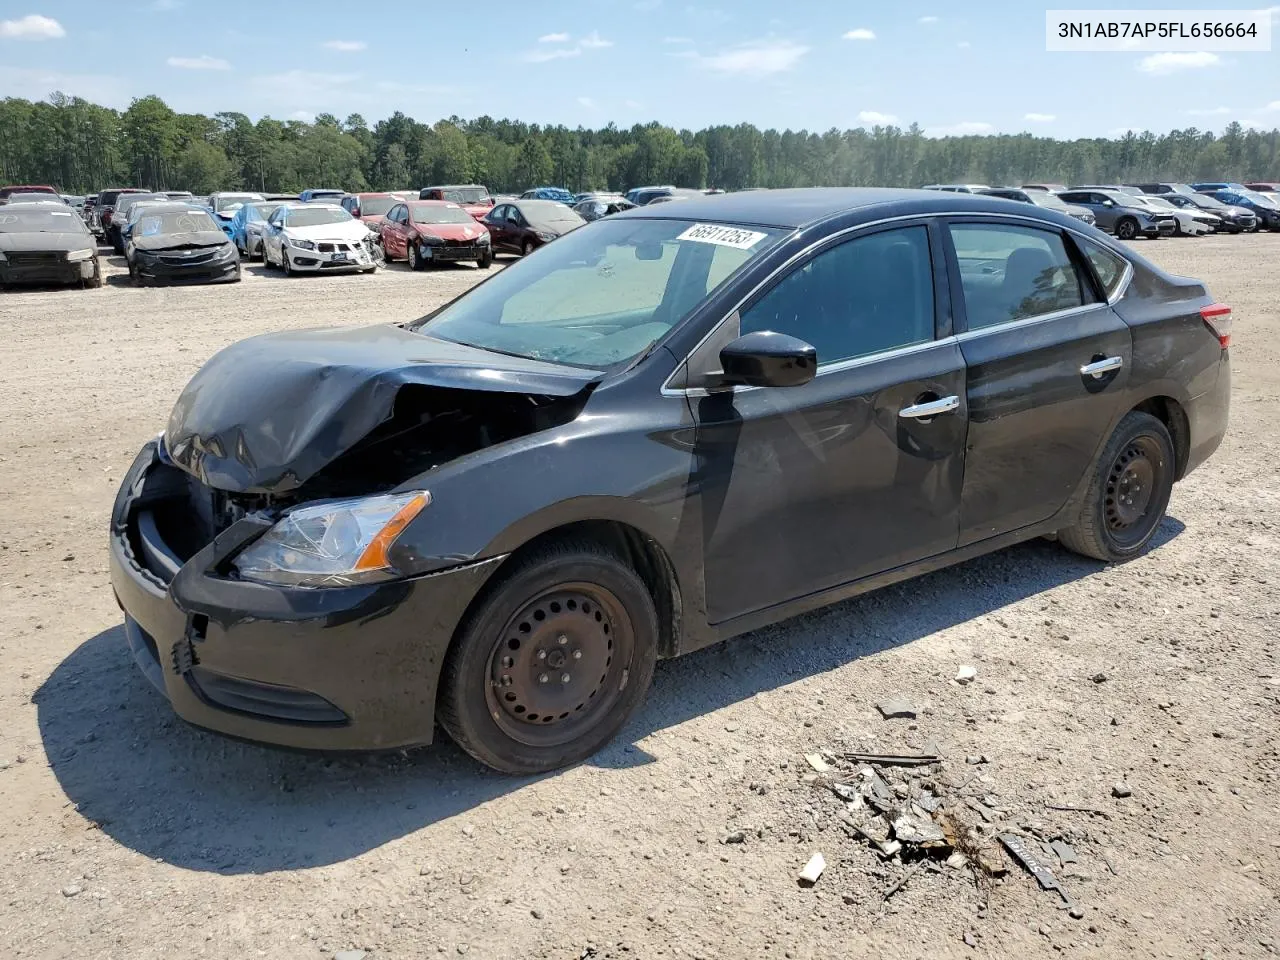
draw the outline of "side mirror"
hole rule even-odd
[[[797,338],[784,334],[767,331],[744,334],[722,348],[719,354],[723,372],[723,381],[727,384],[770,387],[801,386],[815,377],[817,361],[816,348]]]

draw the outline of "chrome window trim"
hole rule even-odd
[[[661,395],[666,397],[705,396],[711,392],[704,388],[677,388],[670,385],[695,353],[754,296],[795,264],[818,248],[833,241],[869,228],[887,224],[958,216],[1013,221],[1019,225],[1062,230],[1097,245],[1097,239],[1089,236],[1072,226],[1049,223],[1041,219],[1014,213],[993,213],[959,210],[948,210],[907,214],[860,223],[822,237],[796,252],[753,287],[733,305],[683,357],[660,388]],[[1103,305],[1094,303],[1021,320],[1011,321],[936,340],[824,365],[820,362],[814,378],[826,372],[841,370],[941,343],[958,342],[977,334],[984,334],[1039,322]],[[1133,264],[1126,255],[1104,245],[1105,249],[1117,254],[1126,262],[1125,272],[1114,294],[1105,303],[1109,307],[1123,297],[1133,277]],[[766,388],[736,385],[713,391],[719,393],[752,390]]]

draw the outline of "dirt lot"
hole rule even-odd
[[[8,957],[326,957],[355,948],[387,959],[466,954],[483,958],[957,956],[1263,956],[1280,950],[1280,663],[1280,493],[1275,405],[1280,399],[1280,235],[1141,243],[1141,251],[1174,271],[1203,277],[1237,311],[1232,429],[1218,455],[1176,489],[1168,518],[1151,553],[1117,569],[1085,561],[1041,540],[660,665],[649,701],[618,742],[586,765],[539,780],[506,779],[484,771],[448,743],[407,755],[327,759],[232,742],[178,723],[127,657],[107,576],[106,519],[120,477],[141,444],[160,430],[182,384],[213,351],[243,336],[282,328],[411,319],[478,277],[466,267],[415,275],[398,265],[373,277],[285,279],[253,269],[240,286],[153,291],[111,282],[101,291],[31,292],[0,298],[0,807],[0,943]],[[831,791],[803,782],[812,750],[917,748],[932,738],[946,759],[937,780],[966,787],[999,825],[1073,843],[1079,862],[1051,865],[1084,915],[1077,920],[1019,869],[980,889],[967,869],[920,870],[886,903],[882,895],[907,869],[846,835]],[[917,720],[882,720],[873,704],[897,693],[920,708]],[[815,850],[826,854],[828,872],[809,890],[795,876]],[[978,668],[972,684],[951,682],[964,664]]]

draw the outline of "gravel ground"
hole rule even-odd
[[[0,941],[8,957],[327,957],[351,948],[388,958],[467,954],[485,958],[930,956],[1264,956],[1280,949],[1280,808],[1277,804],[1280,588],[1280,441],[1271,404],[1280,399],[1280,235],[1140,243],[1141,251],[1171,270],[1208,279],[1214,295],[1236,307],[1232,428],[1217,456],[1176,488],[1168,517],[1150,554],[1117,568],[1082,560],[1045,541],[1026,544],[660,665],[649,700],[620,739],[589,763],[545,779],[508,779],[484,771],[448,743],[405,755],[331,758],[278,751],[202,733],[177,721],[127,657],[107,576],[106,518],[121,475],[141,444],[160,429],[182,384],[217,348],[250,334],[291,327],[407,320],[456,294],[480,275],[467,267],[413,275],[399,264],[372,277],[281,278],[252,267],[241,285],[156,291],[124,286],[118,261],[104,290],[8,294],[0,298],[0,780]],[[1080,862],[1054,868],[1084,916],[1077,920],[1019,868],[981,885],[965,870],[919,871],[886,903],[882,892],[906,872],[839,829],[837,805],[801,758],[814,750],[915,749],[932,739],[946,759],[936,779],[966,788],[1015,830],[1073,841]],[[917,705],[917,719],[882,720],[873,704],[895,694]],[[797,885],[796,874],[815,850],[825,853],[828,871],[812,889]],[[978,669],[972,684],[952,683],[960,664]],[[1051,810],[1046,803],[1091,808],[1097,813]]]

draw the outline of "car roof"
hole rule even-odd
[[[619,213],[617,217],[695,220],[748,224],[782,228],[801,228],[842,215],[865,212],[867,221],[886,215],[925,215],[958,212],[1008,213],[1010,201],[978,194],[954,193],[901,188],[798,188],[742,192],[677,199],[654,208],[645,206]]]
[[[207,212],[203,206],[188,201],[172,200],[170,201],[146,201],[146,206],[144,209],[154,212],[188,211],[195,212]]]

